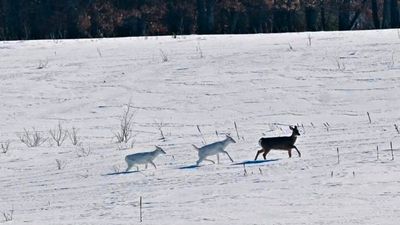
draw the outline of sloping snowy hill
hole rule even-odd
[[[11,142],[7,153],[0,153],[0,214],[0,224],[139,224],[139,197],[143,197],[143,224],[394,224],[399,224],[400,218],[400,136],[394,125],[400,125],[400,35],[398,30],[223,36],[152,37],[81,40],[0,42],[0,143]],[[299,124],[301,133],[296,144],[303,155],[299,159],[295,151],[290,159],[285,151],[271,151],[267,161],[253,161],[260,137],[290,135],[289,124]],[[43,136],[49,137],[49,130],[55,128],[59,122],[66,129],[77,128],[83,147],[74,147],[68,138],[59,148],[50,140],[39,147],[29,148],[18,140],[25,129],[41,131]],[[231,163],[226,156],[220,155],[221,163],[216,165],[206,162],[200,167],[193,167],[198,157],[191,144],[201,146],[204,138],[207,143],[223,139],[225,133],[229,133],[238,141],[226,148],[236,163]],[[119,173],[127,168],[124,161],[125,154],[154,150],[154,145],[160,145],[168,154],[155,159],[158,169],[150,167],[138,173]],[[132,150],[115,142],[114,134],[118,131],[121,116],[130,101],[135,112],[134,123],[135,139]],[[390,142],[394,143],[394,161],[390,149]],[[161,140],[160,128],[165,136],[165,141]],[[340,164],[337,158],[337,147],[340,153]]]

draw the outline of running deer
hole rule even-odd
[[[138,163],[139,164],[145,164],[145,168],[147,169],[147,165],[150,163],[151,164],[157,169],[157,168],[153,161],[158,155],[162,154],[166,154],[166,152],[161,148],[157,146],[155,146],[156,148],[157,149],[151,152],[147,152],[137,153],[129,155],[126,156],[125,159],[126,162],[128,167],[127,166],[126,172],[128,172],[131,168],[132,166],[136,165],[137,171],[139,171]]]
[[[199,148],[194,145],[193,146],[198,152],[198,156],[199,158],[196,163],[197,167],[203,160],[209,161],[215,164],[215,162],[209,159],[207,159],[208,156],[217,155],[217,157],[219,153],[224,153],[228,156],[232,163],[233,161],[233,160],[229,154],[225,150],[226,147],[231,143],[236,143],[236,141],[231,137],[227,135],[225,140],[212,143]]]
[[[300,152],[294,144],[296,142],[297,136],[300,136],[297,126],[291,127],[293,126],[289,126],[289,127],[292,131],[292,135],[291,136],[281,137],[261,138],[259,141],[259,145],[263,148],[262,149],[258,151],[255,157],[255,160],[257,160],[258,155],[262,153],[263,153],[263,158],[266,159],[266,156],[272,149],[277,150],[283,150],[288,151],[289,158],[292,156],[291,151],[294,148],[297,152],[299,156],[300,157],[301,157],[301,153]]]

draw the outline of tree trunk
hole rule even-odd
[[[390,12],[390,4],[391,0],[384,0],[383,9],[383,19],[381,28],[390,28],[390,23],[391,19]]]
[[[379,19],[378,12],[377,0],[371,0],[371,6],[373,18],[373,21],[375,29],[379,29],[380,27],[380,23]]]
[[[78,38],[79,36],[78,19],[79,15],[77,11],[77,6],[75,3],[75,1],[69,1],[69,5],[68,5],[66,10],[67,14],[67,20],[68,20],[66,29],[67,31],[68,38]]]
[[[326,23],[325,12],[325,8],[324,1],[322,0],[320,1],[320,5],[321,21],[321,27],[324,32],[326,29]]]
[[[23,34],[23,27],[21,21],[20,14],[20,10],[21,8],[19,4],[18,5],[19,1],[11,0],[3,0],[2,2],[4,13],[5,35],[7,39],[12,40],[22,39],[24,37]]]
[[[216,0],[207,0],[206,8],[207,22],[207,27],[206,32],[210,34],[214,32],[215,17],[214,15]]]
[[[233,12],[231,13],[230,14],[230,27],[229,32],[231,33],[235,33],[236,31],[237,25],[239,18],[239,13],[237,12]]]
[[[353,18],[350,22],[348,29],[348,30],[352,30],[354,27],[356,22],[360,15],[363,8],[364,8],[365,4],[367,1],[368,0],[363,0],[361,7],[357,10]]]
[[[397,0],[391,0],[391,27],[394,28],[398,28],[400,27],[399,16],[399,9]]]
[[[339,7],[339,30],[345,30],[349,29],[350,25],[350,21],[349,20],[350,14],[349,9],[350,11],[350,0],[343,0],[343,2]]]
[[[287,10],[287,28],[288,32],[293,32],[295,25],[295,19],[294,10],[289,10],[291,9]]]
[[[197,0],[197,19],[198,33],[200,34],[202,34],[206,33],[207,22],[206,7],[205,0]]]
[[[310,31],[316,31],[317,29],[317,21],[318,13],[315,7],[309,6],[310,7],[306,7],[305,12],[306,18],[306,22],[307,30]]]

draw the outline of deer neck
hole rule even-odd
[[[230,142],[228,138],[226,138],[226,139],[222,141],[222,144],[224,148],[230,144]]]
[[[292,140],[294,144],[297,139],[297,135],[294,134],[294,131],[290,137]]]
[[[155,157],[156,157],[160,154],[162,154],[157,150],[156,150],[152,152],[152,156]]]

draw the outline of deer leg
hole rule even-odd
[[[266,156],[270,151],[272,149],[267,149],[269,150],[264,151],[263,156],[264,160],[266,160]]]
[[[139,166],[136,166],[137,170],[138,173],[139,171]]]
[[[289,158],[291,158],[292,154],[291,152],[292,150],[293,149],[289,149],[288,152]]]
[[[223,153],[227,154],[227,155],[231,161],[232,162],[234,162],[230,155],[227,153],[229,152],[223,151]]]
[[[196,163],[196,167],[197,166],[204,160],[201,158],[199,158]]]
[[[219,158],[219,154],[217,154],[217,163],[219,164],[220,163]]]
[[[145,164],[145,169],[149,168],[148,167],[148,164]]]
[[[128,166],[125,172],[128,172],[131,168],[133,165],[132,164],[128,164]]]
[[[301,153],[300,152],[297,148],[296,146],[293,146],[297,152],[299,156],[300,157],[301,157]]]
[[[257,151],[257,153],[254,160],[257,160],[259,154],[261,154],[264,150],[265,149],[260,149],[262,150]]]
[[[155,169],[157,169],[156,165],[151,161],[149,163],[153,165]]]
[[[212,160],[204,158],[206,159],[203,160],[211,162],[214,164],[216,163]]]

